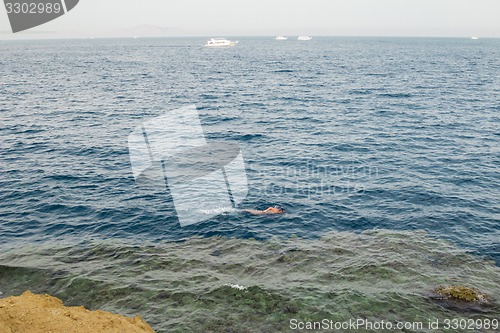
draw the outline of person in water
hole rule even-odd
[[[273,206],[275,207],[270,207],[264,210],[259,210],[245,209],[242,211],[250,213],[254,215],[260,215],[269,214],[267,215],[274,214],[284,214],[285,212],[284,208],[280,206]]]

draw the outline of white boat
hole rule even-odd
[[[479,38],[474,36],[470,38],[473,40],[478,40]]]
[[[308,36],[300,36],[299,35],[298,40],[305,41],[307,41],[312,39],[312,37]]]
[[[237,41],[231,41],[227,39],[223,38],[212,38],[205,43],[205,47],[227,47],[236,45],[239,42]]]
[[[282,36],[278,36],[274,39],[279,40],[287,40],[288,38],[289,37]]]

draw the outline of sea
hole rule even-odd
[[[495,332],[486,322],[500,320],[500,39],[439,38],[315,37],[311,41],[277,40],[272,37],[232,37],[240,43],[229,48],[205,48],[205,38],[84,39],[0,41],[0,298],[20,294],[26,290],[60,297],[66,304],[142,317],[158,332],[215,332],[372,331],[368,326],[306,329],[297,324],[323,321],[340,324],[354,320],[394,323],[387,332],[429,332],[429,322],[440,321],[434,332],[450,332],[445,321],[464,320],[473,324],[473,332]],[[237,143],[244,159],[249,194],[237,207],[207,212],[207,220],[181,227],[170,187],[145,187],[135,181],[129,154],[128,136],[140,123],[194,104],[207,142]],[[491,296],[486,304],[463,304],[438,298],[432,290],[442,285],[466,285]],[[263,209],[277,205],[284,207],[286,215],[251,215],[241,209]],[[453,332],[471,332],[471,327],[459,326]],[[201,202],[192,209],[202,212],[205,208]]]

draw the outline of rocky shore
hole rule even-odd
[[[83,307],[68,307],[64,306],[63,302],[57,298],[47,295],[37,295],[27,291],[20,296],[10,297],[0,300],[0,332],[5,333],[48,333],[46,332],[59,333],[67,332],[78,333],[98,332],[107,333],[154,333],[153,329],[139,317],[131,318],[102,311],[92,311],[88,310]]]

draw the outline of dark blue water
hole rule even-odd
[[[80,238],[125,238],[140,241],[177,240],[196,235],[267,238],[273,235],[318,237],[328,231],[360,231],[370,229],[425,230],[437,238],[448,239],[463,247],[500,261],[500,39],[316,38],[306,43],[292,40],[278,42],[270,38],[242,38],[236,47],[224,49],[204,49],[202,39],[173,39],[24,41],[0,42],[0,243]],[[281,203],[289,212],[283,216],[255,216],[234,212],[220,215],[201,224],[180,228],[168,189],[154,191],[135,185],[126,144],[128,135],[141,121],[193,103],[198,106],[207,141],[238,142],[243,150],[249,181],[249,194],[243,207],[261,209]]]

